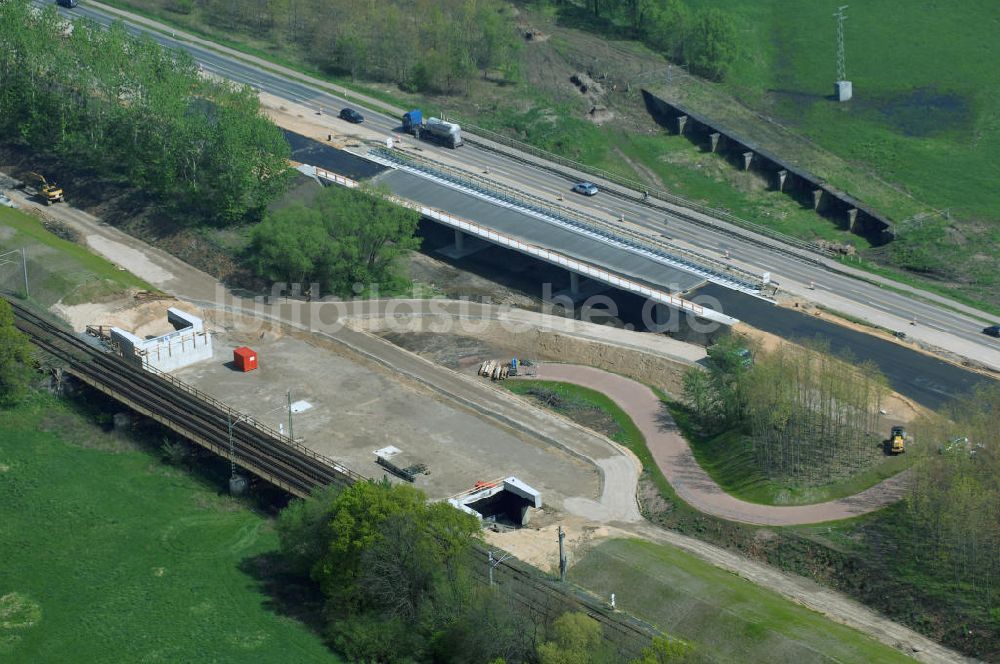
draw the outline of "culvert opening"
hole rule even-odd
[[[513,476],[493,482],[480,482],[471,490],[448,500],[452,505],[475,516],[483,522],[495,523],[516,528],[529,524],[532,509],[541,508],[541,497],[539,492]]]

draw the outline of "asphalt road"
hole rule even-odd
[[[996,353],[996,344],[982,335],[983,322],[929,303],[871,285],[764,246],[739,241],[722,232],[642,203],[602,193],[590,199],[581,199],[577,203],[595,213],[624,214],[629,219],[655,233],[662,233],[710,253],[730,250],[734,259],[758,272],[771,272],[775,279],[782,282],[794,281],[804,285],[814,281],[816,291],[829,291],[877,310],[909,320],[915,318],[926,328],[952,334],[991,353]],[[209,72],[278,96],[334,115],[350,103],[319,88],[282,77],[209,49],[131,24],[126,24],[131,32],[149,34],[158,42],[168,47],[186,50]],[[525,190],[549,195],[568,194],[573,181],[547,170],[468,144],[456,151],[426,143],[423,148],[427,156],[445,152],[462,161],[467,168],[479,171],[489,170],[492,174],[522,186]],[[363,108],[367,126],[387,133],[400,130],[400,121]],[[111,17],[85,3],[72,10],[61,10],[66,16],[85,17],[105,25],[113,21]]]
[[[294,132],[287,130],[282,131],[292,150],[292,159],[299,162],[324,169],[357,180],[373,178],[387,169],[386,167],[343,150],[336,149]]]
[[[706,294],[718,299],[724,312],[739,319],[751,326],[789,340],[806,340],[818,338],[829,343],[831,351],[838,356],[874,362],[887,378],[892,389],[933,410],[938,408],[954,397],[971,391],[975,386],[992,381],[988,378],[963,369],[955,365],[886,340],[866,334],[800,311],[778,306],[764,300],[709,284],[696,291],[693,295]]]

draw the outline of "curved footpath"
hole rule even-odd
[[[785,526],[811,524],[859,516],[898,501],[905,493],[907,481],[906,473],[901,473],[853,496],[828,502],[797,506],[775,506],[746,502],[726,493],[697,462],[688,443],[681,434],[673,419],[657,396],[649,387],[626,377],[587,366],[543,363],[538,365],[536,379],[571,383],[598,391],[606,395],[628,414],[643,434],[654,461],[680,498],[699,511],[726,519],[760,525]]]

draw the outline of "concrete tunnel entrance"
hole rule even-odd
[[[538,509],[542,505],[540,493],[515,477],[508,477],[502,480],[477,483],[472,490],[449,499],[448,502],[457,508],[474,516],[481,521],[518,528],[526,525],[530,522],[531,508]]]

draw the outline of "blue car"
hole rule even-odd
[[[590,182],[581,182],[573,185],[573,192],[588,196],[593,196],[597,194],[599,190],[597,186]]]
[[[983,329],[983,333],[990,336],[1000,338],[1000,325],[993,325]]]

